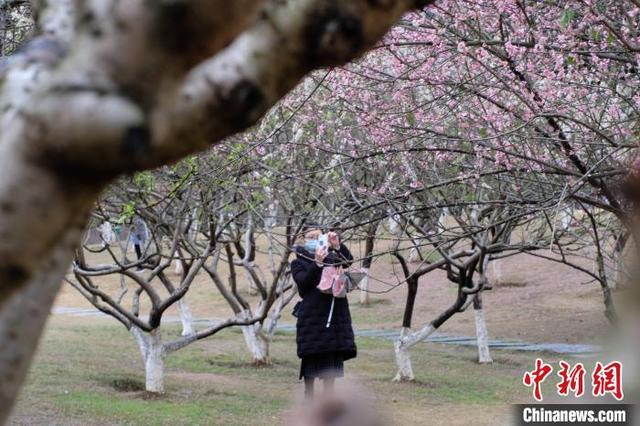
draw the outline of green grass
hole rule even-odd
[[[386,304],[384,303],[375,303],[370,306],[363,306],[355,303],[350,306],[350,311],[352,319],[355,324],[368,324],[376,326],[382,324],[395,324],[401,322],[401,312],[381,311],[375,307]]]
[[[146,400],[142,398],[119,398],[115,396],[94,392],[83,392],[78,391],[56,397],[56,402],[64,407],[63,412],[75,416],[88,416],[94,418],[108,419],[126,424],[163,424],[180,420],[186,424],[192,424],[196,422],[212,422],[222,414],[221,407],[202,404],[198,401],[194,402],[181,402],[161,400]],[[220,402],[224,402],[221,397]]]
[[[53,317],[49,325],[16,409],[14,424],[45,424],[53,419],[57,423],[163,425],[167,424],[246,425],[280,424],[284,412],[298,396],[302,387],[297,379],[299,363],[295,353],[295,336],[291,333],[277,333],[270,351],[274,362],[271,367],[256,367],[251,364],[240,333],[226,331],[169,355],[166,361],[165,395],[151,397],[142,390],[144,378],[140,355],[133,339],[124,328],[106,320]],[[384,338],[357,338],[359,357],[346,364],[347,377],[356,381],[360,387],[380,401],[379,407],[389,413],[400,424],[422,424],[418,419],[448,413],[461,419],[473,414],[472,406],[494,407],[501,412],[508,409],[508,404],[527,400],[530,391],[521,384],[522,373],[533,364],[534,354],[500,351],[493,351],[495,363],[491,365],[477,365],[474,348],[421,344],[412,349],[412,359],[417,379],[415,383],[391,383],[395,368],[392,342]],[[174,327],[164,331],[165,338],[177,337],[178,329]],[[555,361],[550,355],[545,361]]]

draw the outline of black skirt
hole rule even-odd
[[[342,353],[328,353],[326,354],[302,358],[299,379],[306,378],[327,378],[344,377],[344,358]]]

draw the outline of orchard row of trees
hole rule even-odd
[[[336,96],[325,84],[331,73],[323,72],[312,77],[267,116],[252,132],[231,140],[208,153],[170,167],[125,178],[104,194],[93,216],[92,229],[102,228],[102,242],[90,238],[76,257],[70,283],[101,311],[115,317],[132,333],[140,347],[146,369],[148,390],[162,391],[162,359],[171,352],[230,326],[241,326],[250,354],[255,363],[269,363],[269,343],[284,308],[296,296],[287,269],[296,235],[306,221],[312,219],[339,230],[359,255],[359,264],[367,271],[375,260],[392,255],[401,268],[396,281],[388,284],[388,291],[408,291],[396,347],[397,381],[415,378],[408,350],[431,334],[453,316],[472,306],[476,318],[479,362],[491,362],[481,293],[494,286],[486,274],[492,265],[499,279],[501,258],[523,253],[570,265],[602,288],[606,315],[613,323],[617,316],[610,293],[617,283],[624,285],[627,273],[618,240],[625,229],[611,213],[569,195],[556,171],[531,168],[516,155],[506,155],[505,161],[518,163],[519,167],[497,164],[490,149],[479,155],[468,140],[434,141],[435,148],[417,140],[404,149],[380,149],[366,139],[353,148],[339,132],[362,134],[366,129],[353,123],[350,111],[340,111],[341,104],[324,104],[325,97]],[[413,330],[412,317],[419,285],[431,271],[445,270],[450,281],[459,287],[456,298],[428,323]],[[195,281],[201,278],[230,305],[230,318],[197,331],[184,298]],[[134,229],[135,218],[142,218],[150,233],[139,258],[132,258],[128,236],[109,237],[104,228]],[[161,316],[173,305],[178,305],[183,325],[183,335],[175,341],[162,341]],[[98,276],[118,274],[121,286],[104,285]],[[361,284],[360,302],[367,304],[370,296],[367,279]],[[239,289],[237,274],[244,274],[250,288]],[[320,143],[316,142],[318,127],[330,125]],[[323,119],[320,125],[305,114],[307,108]],[[447,155],[446,166],[437,156]],[[118,252],[112,249],[116,241],[121,245]]]
[[[109,244],[87,246],[77,254],[70,283],[100,310],[118,319],[136,338],[145,362],[148,390],[162,390],[162,358],[171,352],[230,326],[241,326],[249,350],[256,363],[269,363],[269,343],[279,317],[296,292],[286,269],[297,232],[309,218],[340,230],[345,238],[360,247],[360,264],[366,271],[377,258],[392,255],[402,271],[388,291],[408,291],[396,349],[399,381],[414,378],[408,349],[431,334],[454,315],[472,306],[476,317],[480,362],[491,362],[481,292],[494,287],[486,275],[492,266],[499,280],[501,259],[521,252],[568,265],[602,288],[605,315],[612,323],[618,319],[611,292],[617,286],[624,286],[629,275],[625,254],[630,246],[629,213],[621,186],[636,155],[637,115],[640,106],[635,52],[624,43],[638,25],[632,8],[613,4],[488,2],[470,10],[463,2],[442,2],[431,9],[408,15],[367,57],[345,68],[316,72],[269,113],[256,128],[205,154],[176,165],[124,179],[105,193],[93,215],[95,226],[108,222],[125,225],[140,216],[151,230],[141,259],[128,259],[126,245],[115,252]],[[414,328],[412,317],[420,282],[433,270],[445,270],[450,281],[458,286],[457,297],[428,323]],[[195,330],[184,296],[201,274],[230,306],[230,318],[202,330]],[[184,336],[164,343],[160,334],[161,316],[175,303],[180,307]],[[121,285],[109,294],[95,277],[118,273]],[[90,264],[86,251],[108,253],[107,264]],[[246,274],[250,298],[238,288],[237,273]],[[367,279],[361,284],[361,303],[369,303]],[[256,262],[257,252],[267,256],[263,266]]]

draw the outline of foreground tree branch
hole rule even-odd
[[[232,2],[196,0],[192,1],[96,0],[75,3],[68,0],[40,0],[33,3],[40,35],[5,66],[0,103],[2,107],[0,148],[0,423],[5,421],[23,381],[45,321],[98,193],[119,174],[167,163],[204,148],[254,123],[262,114],[312,69],[343,63],[359,55],[374,44],[406,10],[431,3],[426,0],[364,0],[345,2],[335,0],[265,1],[240,0]]]

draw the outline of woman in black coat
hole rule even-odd
[[[297,310],[297,354],[301,359],[300,379],[304,378],[305,386],[305,396],[310,399],[313,395],[315,377],[323,380],[326,393],[332,391],[335,377],[344,377],[343,362],[356,357],[357,353],[347,298],[334,298],[332,294],[326,294],[317,289],[324,265],[340,265],[347,268],[353,261],[353,257],[345,245],[340,242],[338,235],[332,232],[328,233],[328,247],[323,247],[318,244],[318,238],[322,232],[319,226],[311,226],[304,228],[304,245],[294,247],[297,257],[291,264],[292,275],[302,300]]]

